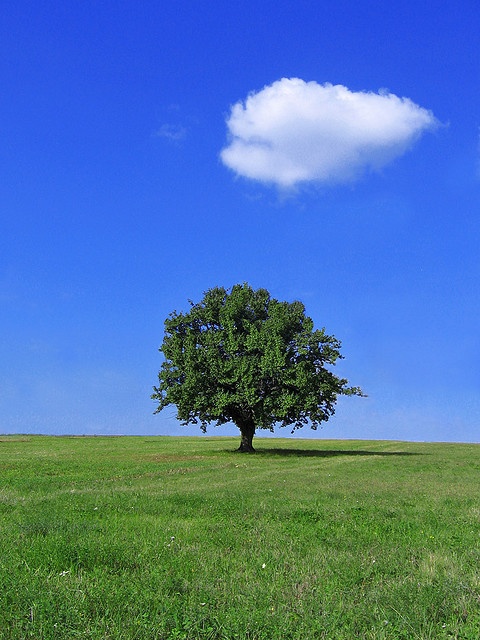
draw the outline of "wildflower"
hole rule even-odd
[[[262,565],[262,569],[265,569],[266,567],[266,563],[263,563]]]

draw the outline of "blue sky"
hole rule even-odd
[[[333,2],[131,2],[6,2],[0,19],[0,432],[75,434],[198,434],[196,427],[179,427],[173,407],[154,417],[150,395],[159,368],[164,319],[172,309],[184,310],[209,287],[246,281],[282,300],[302,300],[314,322],[342,340],[344,359],[336,370],[368,393],[368,398],[342,398],[335,416],[316,434],[304,428],[296,437],[479,441],[480,395],[480,155],[479,138],[480,116],[480,5],[475,1]],[[235,429],[210,429],[209,434],[236,434]]]

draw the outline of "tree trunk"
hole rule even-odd
[[[242,422],[239,426],[238,424],[241,434],[241,442],[239,447],[237,450],[238,452],[249,453],[255,453],[252,443],[255,432],[255,426],[253,422]]]

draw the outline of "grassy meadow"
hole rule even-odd
[[[480,639],[480,445],[317,440],[256,439],[256,455],[235,454],[238,439],[207,437],[94,437],[0,436],[0,639],[224,640],[395,639]]]

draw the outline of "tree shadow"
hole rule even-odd
[[[297,449],[275,448],[263,448],[255,450],[255,455],[273,455],[289,457],[323,457],[348,456],[409,456],[428,455],[426,454],[417,452],[395,451],[380,451],[358,450],[344,450],[340,449],[330,450]]]

